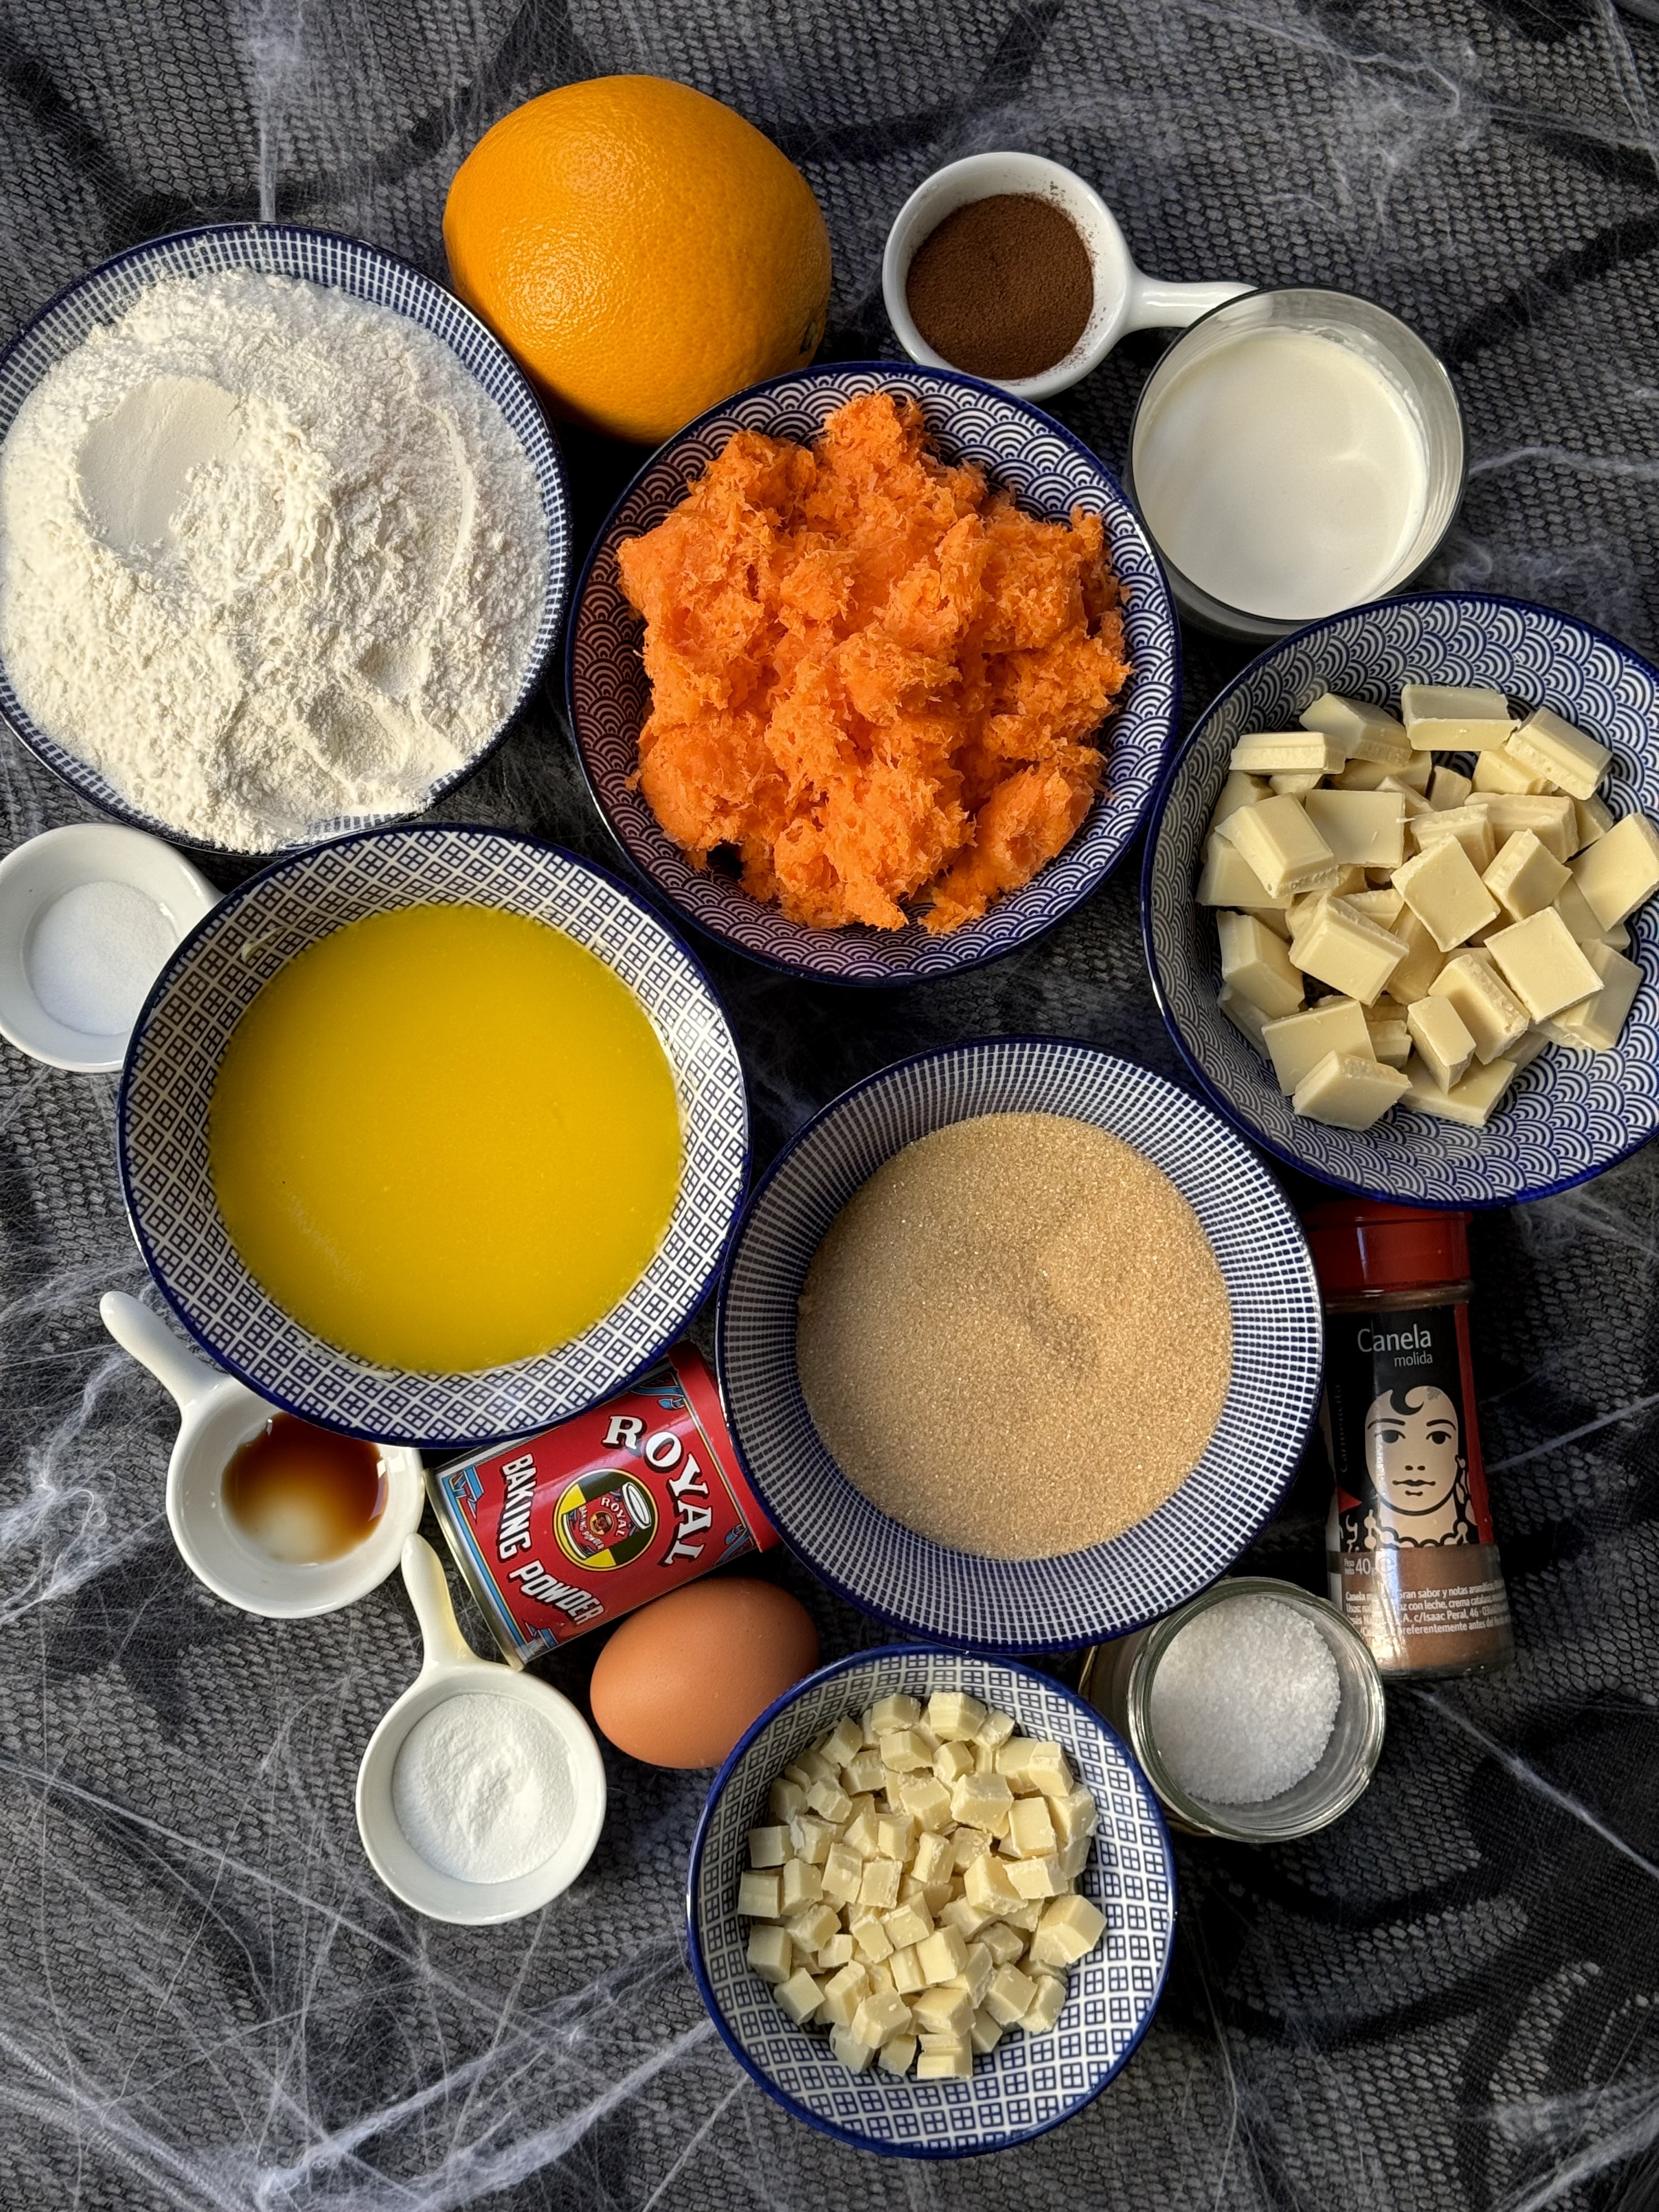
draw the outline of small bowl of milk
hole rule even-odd
[[[1244,295],[1206,313],[1167,349],[1144,388],[1131,429],[1126,485],[1161,556],[1182,612],[1204,629],[1239,639],[1268,639],[1401,588],[1431,557],[1445,537],[1462,494],[1465,446],[1461,410],[1447,370],[1421,338],[1400,319],[1364,298],[1317,288],[1288,287]]]

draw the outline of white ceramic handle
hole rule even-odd
[[[410,1534],[404,1541],[401,1563],[404,1580],[422,1632],[423,1645],[422,1676],[459,1663],[484,1664],[463,1636],[457,1623],[442,1565],[432,1547],[418,1534]]]
[[[1130,276],[1123,329],[1127,331],[1147,328],[1184,328],[1212,309],[1256,288],[1237,282],[1174,283],[1149,276],[1135,268]]]
[[[99,1310],[106,1328],[116,1343],[143,1365],[168,1390],[183,1411],[225,1379],[222,1371],[187,1353],[161,1318],[125,1292],[112,1291],[103,1295]]]

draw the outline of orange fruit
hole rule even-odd
[[[658,443],[698,414],[750,382],[810,362],[823,337],[831,271],[829,235],[810,185],[772,143],[731,108],[686,86],[650,76],[621,76],[572,83],[527,102],[494,125],[463,162],[451,185],[442,226],[452,280],[458,295],[490,325],[557,410],[618,438]]]

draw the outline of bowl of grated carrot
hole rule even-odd
[[[605,523],[579,585],[566,644],[566,696],[579,760],[600,811],[628,858],[692,923],[743,953],[782,969],[851,985],[897,985],[955,972],[1014,950],[1054,926],[1099,886],[1134,840],[1173,743],[1181,689],[1177,623],[1158,561],[1120,488],[1094,453],[1042,411],[971,377],[883,362],[809,368],[751,387],[696,421],[653,456]]]

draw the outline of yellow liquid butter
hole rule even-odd
[[[210,1171],[224,1221],[242,1261],[279,1305],[314,1334],[368,1361],[418,1371],[466,1371],[541,1353],[580,1334],[622,1299],[651,1261],[668,1223],[678,1185],[682,1134],[672,1076],[662,1046],[640,1003],[607,966],[562,933],[535,921],[476,905],[425,905],[375,915],[341,927],[295,957],[264,987],[231,1035],[217,1077],[210,1114]]]

